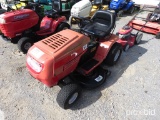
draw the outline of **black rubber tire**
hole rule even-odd
[[[122,45],[118,43],[115,43],[110,50],[105,60],[104,61],[106,64],[112,66],[116,64],[120,58],[122,51]],[[118,56],[116,60],[114,60],[117,53],[118,55],[118,53],[116,52],[120,52]]]
[[[138,33],[138,35],[136,37],[135,44],[139,45],[137,44],[139,44],[143,36],[143,33]],[[139,38],[140,40],[138,40]]]
[[[129,44],[126,44],[123,49],[126,53],[130,47]]]
[[[156,39],[160,39],[160,33],[159,31],[156,35]]]
[[[78,26],[79,28],[83,28],[85,26],[81,23],[83,22],[82,21],[78,22]]]
[[[128,13],[132,15],[133,14],[135,10],[135,6],[133,4],[130,9],[129,8]]]
[[[121,10],[117,12],[117,17],[122,17],[123,15],[123,11]]]
[[[150,16],[151,18],[152,13],[148,13],[146,20],[149,21],[150,21]]]
[[[60,24],[57,29],[57,32],[61,32],[60,31],[65,29],[68,28],[69,30],[70,26],[68,23],[64,22],[60,23]]]
[[[116,35],[119,36],[119,32],[116,32]]]
[[[81,88],[76,84],[69,84],[67,85],[62,87],[60,91],[57,96],[57,99],[56,100],[60,107],[62,107],[64,109],[68,109],[77,101],[80,96],[81,92]],[[73,102],[69,104],[69,101],[74,94],[77,94],[78,95],[74,101]]]
[[[27,54],[27,52],[32,45],[33,45],[33,41],[28,37],[25,37],[21,38],[18,42],[18,49],[25,54],[26,52]],[[28,47],[24,45],[28,44]],[[26,48],[25,49],[25,47],[26,47]]]

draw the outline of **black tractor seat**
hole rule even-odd
[[[50,18],[56,18],[58,16],[58,12],[54,10],[48,10],[44,12],[45,15]]]
[[[29,2],[25,7],[24,5],[24,9],[34,9],[39,6],[39,3],[37,3]]]
[[[111,12],[107,10],[100,10],[96,12],[91,19],[91,22],[86,25],[85,26],[81,28],[81,31],[90,35],[98,38],[102,38],[107,36],[111,34],[110,33],[114,27],[115,25],[116,16],[115,13]]]
[[[59,15],[61,12],[62,11],[61,0],[52,0],[53,8],[54,9],[45,11],[45,13],[44,14],[49,17],[52,18],[56,18],[58,15],[59,17]]]
[[[92,4],[95,5],[102,5],[103,1],[104,0],[93,0]]]

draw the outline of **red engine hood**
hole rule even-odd
[[[5,13],[0,15],[0,18],[4,18],[6,22],[6,23],[11,22],[17,21],[25,19],[27,19],[37,16],[37,15],[33,10],[27,9],[22,9],[20,10],[16,10],[8,12]]]
[[[35,46],[39,48],[44,52],[47,54],[54,56],[55,59],[59,59],[66,54],[71,51],[75,49],[76,47],[85,45],[86,44],[90,41],[90,39],[84,35],[68,29],[66,30],[60,31],[60,32],[48,37],[47,38],[40,41],[34,44]]]

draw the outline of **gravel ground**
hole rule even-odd
[[[160,120],[160,81],[160,68],[160,40],[156,39],[154,35],[146,34],[144,33],[143,39],[141,43],[137,46],[130,48],[127,52],[123,52],[120,60],[114,67],[103,66],[112,71],[112,74],[102,86],[96,89],[92,90],[84,90],[82,95],[80,99],[76,105],[72,108],[68,110],[64,110],[57,105],[56,98],[57,94],[60,89],[58,86],[48,88],[30,76],[25,66],[25,55],[21,54],[17,51],[17,45],[0,40],[0,103],[0,109],[4,112],[5,120],[59,120],[63,119],[68,120],[131,120]],[[130,20],[131,16],[123,17],[117,21],[117,26],[115,32]]]

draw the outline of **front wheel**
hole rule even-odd
[[[111,66],[115,65],[118,61],[121,55],[122,51],[122,45],[118,43],[115,43],[110,50],[105,60],[104,61],[106,64]]]
[[[57,100],[56,98],[58,105],[59,103],[59,106],[65,109],[69,109],[78,99],[80,95],[81,91],[81,88],[76,84],[69,84],[67,85],[62,87],[60,91],[57,96]]]
[[[128,11],[129,14],[133,14],[135,10],[135,6],[133,4],[130,9]]]
[[[160,39],[160,33],[159,31],[156,35],[156,38],[159,39]]]
[[[21,38],[18,42],[18,47],[21,52],[26,53],[27,53],[27,52],[32,45],[33,45],[33,41],[29,38],[28,37],[25,37]]]
[[[70,27],[70,25],[68,23],[64,22],[60,23],[60,24],[57,29],[57,32],[59,32],[63,30],[71,28]]]

